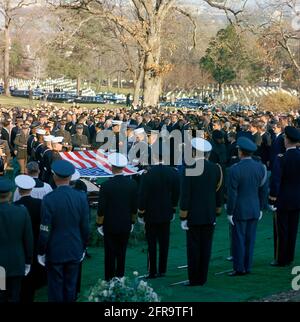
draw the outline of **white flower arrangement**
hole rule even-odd
[[[114,278],[108,282],[104,281],[100,279],[96,284],[91,290],[88,299],[89,302],[160,302],[160,299],[156,292],[154,292],[153,288],[148,285],[148,283],[142,280],[138,279],[138,272],[133,272],[134,278],[132,279],[126,277],[118,278]]]

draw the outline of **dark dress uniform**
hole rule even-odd
[[[38,251],[40,255],[46,255],[46,265],[48,276],[48,298],[50,302],[71,302],[75,300],[76,296],[76,289],[78,278],[80,262],[87,245],[89,232],[89,208],[86,196],[81,192],[74,189],[69,186],[60,186],[52,192],[46,195],[42,201],[42,208],[39,247]],[[68,161],[59,160],[52,164],[53,170],[57,175],[56,166]]]
[[[42,286],[45,282],[46,272],[44,268],[38,263],[37,258],[37,250],[39,235],[41,216],[41,199],[32,198],[31,196],[24,196],[14,204],[18,205],[22,205],[26,207],[30,216],[31,220],[33,234],[34,246],[33,258],[33,262],[30,273],[24,278],[22,286],[21,297],[21,302],[33,302],[34,298],[35,290]]]
[[[181,211],[187,212],[187,217],[181,217],[181,220],[187,220],[188,229],[187,232],[187,247],[188,269],[188,274],[190,285],[203,285],[206,283],[211,252],[212,247],[213,235],[215,227],[217,208],[221,208],[221,189],[223,178],[221,167],[207,160],[198,160],[197,162],[204,162],[203,171],[202,175],[196,176],[184,176],[182,182],[181,188],[180,207]]]
[[[34,144],[36,140],[36,136],[35,134],[31,134],[28,138],[27,143],[27,155],[29,162],[32,161],[34,161],[33,152],[33,150]]]
[[[144,211],[143,215],[139,215],[144,218],[145,224],[146,236],[148,244],[149,268],[149,276],[155,277],[157,273],[157,242],[159,245],[159,258],[158,273],[161,275],[165,274],[167,270],[167,264],[169,244],[170,228],[170,222],[175,214],[178,202],[180,189],[180,184],[179,175],[177,171],[171,167],[160,164],[153,167],[142,177],[139,194],[139,202],[138,206],[139,210]]]
[[[0,291],[0,302],[18,302],[20,299],[22,280],[25,274],[25,264],[29,265],[32,263],[33,253],[33,237],[31,221],[27,210],[25,207],[13,205],[6,202],[4,203],[0,203],[0,266],[4,268],[6,272],[6,287],[7,291]],[[0,179],[0,191],[2,191],[3,183],[7,179]]]
[[[277,198],[275,205],[277,208],[277,212],[275,215],[275,242],[274,246],[275,250],[275,258],[279,266],[284,266],[290,264],[294,259],[295,248],[298,229],[300,206],[300,153],[299,149],[293,148],[287,150],[285,154],[279,155],[275,161],[271,177],[270,192],[270,196]]]
[[[105,280],[109,280],[116,276],[117,277],[123,277],[125,272],[125,262],[127,245],[131,229],[131,225],[135,223],[135,215],[137,211],[137,185],[135,181],[123,175],[116,175],[104,183],[101,187],[99,196],[98,215],[97,222],[98,226],[103,225],[104,237],[105,263]]]
[[[267,187],[267,171],[265,166],[260,162],[249,157],[243,159],[238,163],[231,167],[228,174],[228,191],[227,214],[233,217],[234,226],[232,227],[233,269],[238,274],[251,273],[253,255],[256,236],[256,231],[258,220],[260,216],[260,212],[266,207]],[[253,153],[257,147],[253,142]]]

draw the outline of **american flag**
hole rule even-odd
[[[62,159],[66,160],[72,163],[79,172],[82,177],[108,177],[112,176],[111,167],[107,160],[108,154],[99,150],[95,151],[84,151],[62,152],[60,154]],[[137,168],[130,165],[128,165],[123,171],[125,175],[132,175],[137,174],[138,170]]]

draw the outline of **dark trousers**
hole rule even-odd
[[[191,285],[203,285],[206,283],[210,258],[211,256],[212,245],[214,229],[214,225],[202,225],[200,226],[191,226],[187,232],[187,249],[188,269],[188,273],[189,281]]]
[[[80,263],[78,262],[70,262],[68,263],[58,264],[48,263],[47,267],[48,273],[48,298],[49,302],[74,302],[76,299],[76,291],[79,271]]]
[[[108,281],[114,277],[123,277],[125,273],[125,265],[126,251],[129,237],[130,233],[121,233],[117,234],[106,232],[104,234],[104,239],[105,261],[105,280]]]
[[[290,211],[278,210],[275,216],[275,223],[277,232],[276,251],[276,259],[280,265],[285,265],[290,263],[294,261],[295,248],[298,230],[299,219],[299,215],[300,211],[298,210],[294,211]]]
[[[17,276],[15,277],[7,277],[6,280],[6,290],[0,290],[0,303],[4,303],[9,302],[13,303],[20,302],[20,297],[22,284],[23,276]]]
[[[159,246],[159,259],[158,272],[164,274],[166,273],[167,269],[167,263],[169,246],[170,228],[170,222],[166,222],[168,223],[164,223],[156,224],[146,223],[145,227],[146,233],[146,237],[148,245],[148,253],[149,275],[153,275],[157,274],[157,243]]]
[[[238,272],[250,272],[252,267],[254,248],[255,244],[257,224],[258,220],[254,219],[256,220],[235,221],[232,230],[232,235],[233,257],[233,269]]]

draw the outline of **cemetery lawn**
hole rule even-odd
[[[0,106],[10,107],[33,108],[37,106],[39,103],[39,105],[43,104],[43,101],[35,100],[30,101],[29,99],[25,98],[12,97],[8,97],[1,95],[0,96]],[[126,105],[106,104],[80,104],[81,107],[86,107],[91,109],[100,108],[105,108],[109,109],[114,108],[124,108],[125,106]],[[72,107],[72,103],[60,103],[54,102],[47,102],[48,104],[52,103],[53,106],[55,106],[63,108],[70,108]]]
[[[253,301],[268,298],[272,295],[291,291],[291,282],[294,277],[291,273],[293,267],[281,268],[275,268],[268,265],[273,259],[273,235],[272,216],[271,212],[266,212],[258,227],[253,269],[252,274],[242,277],[230,277],[225,274],[214,275],[217,273],[227,271],[232,268],[232,263],[225,260],[229,254],[228,239],[228,226],[225,213],[218,219],[214,239],[213,250],[207,284],[203,287],[170,286],[170,284],[187,280],[187,270],[176,268],[186,264],[186,246],[185,233],[181,230],[179,219],[172,223],[171,230],[168,269],[166,277],[152,280],[149,282],[160,296],[162,301],[225,302],[238,302]],[[84,259],[81,295],[79,301],[86,302],[89,291],[99,278],[104,278],[104,252],[102,242],[95,233],[94,218],[91,226],[93,246],[88,249],[92,259]],[[127,251],[126,264],[126,275],[131,277],[133,272],[137,271],[141,276],[147,273],[147,246],[143,240],[137,240],[136,236],[131,238],[130,244]],[[37,292],[36,301],[47,301],[47,292],[45,287]],[[300,241],[298,237],[295,262],[294,266],[300,266]],[[299,292],[292,292],[298,295],[291,300],[300,300]],[[137,224],[135,229],[140,230],[141,226]]]

